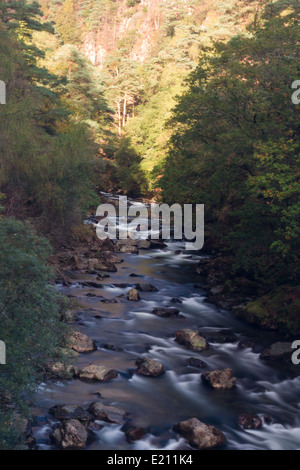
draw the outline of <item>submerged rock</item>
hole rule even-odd
[[[105,405],[100,402],[94,402],[89,406],[88,410],[93,416],[96,420],[104,421],[109,423],[122,424],[127,417],[128,413],[122,409],[114,406],[109,406]]]
[[[180,330],[176,332],[175,337],[175,341],[181,344],[194,351],[202,351],[208,348],[209,347],[207,342],[205,338],[196,330],[186,329],[182,330]]]
[[[125,432],[126,438],[129,443],[139,440],[143,438],[147,431],[145,428],[141,427],[129,427]]]
[[[159,290],[156,287],[150,284],[146,283],[139,283],[137,284],[136,285],[136,289],[143,292],[156,292]]]
[[[229,368],[223,369],[204,372],[201,376],[202,382],[209,385],[213,388],[219,390],[228,390],[234,388],[236,384],[236,377],[233,376],[233,370]]]
[[[207,364],[203,361],[197,358],[193,357],[192,357],[188,359],[188,365],[192,367],[203,369],[203,368],[207,367]]]
[[[264,350],[260,355],[260,359],[267,360],[280,362],[282,361],[287,362],[291,362],[291,357],[294,351],[291,347],[291,342],[276,342],[269,347]]]
[[[104,349],[105,349],[113,351],[120,352],[124,350],[122,348],[112,344],[107,343],[100,346]]]
[[[182,435],[189,443],[193,447],[200,449],[211,449],[222,446],[226,443],[226,437],[220,430],[213,426],[207,425],[196,418],[192,418],[190,419],[179,423],[173,427],[174,431]]]
[[[118,373],[116,370],[102,365],[94,364],[90,364],[79,371],[78,375],[81,380],[106,382],[113,379],[117,377]]]
[[[261,418],[257,415],[252,415],[248,413],[243,413],[239,415],[238,419],[239,425],[245,429],[260,429],[262,426],[262,422]]]
[[[137,360],[136,363],[137,366],[136,373],[140,375],[154,377],[162,375],[165,371],[162,364],[158,361],[150,358],[143,358]]]
[[[62,423],[52,432],[50,436],[57,446],[62,449],[83,449],[86,445],[88,437],[88,433],[84,426],[79,421],[75,419],[71,419]]]
[[[180,316],[180,312],[178,309],[174,308],[167,308],[159,307],[161,308],[157,308],[153,309],[152,313],[160,317],[169,318],[184,318],[181,314]]]

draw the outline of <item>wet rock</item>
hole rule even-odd
[[[115,254],[110,251],[98,251],[94,256],[102,262],[103,262],[111,264],[119,264],[123,262],[123,260]]]
[[[137,246],[128,246],[124,245],[119,248],[119,252],[124,253],[134,254],[138,254],[139,252]]]
[[[206,372],[201,375],[202,382],[206,384],[217,390],[228,390],[234,388],[236,384],[236,379],[233,375],[232,369],[226,368],[225,369],[209,371]]]
[[[113,379],[117,377],[118,373],[116,370],[102,365],[95,364],[91,364],[87,366],[80,370],[79,369],[78,375],[81,380],[106,382]]]
[[[168,246],[163,242],[159,240],[157,240],[151,239],[150,242],[150,248],[153,249],[163,249]]]
[[[117,270],[116,266],[112,263],[106,260],[103,260],[95,258],[90,258],[89,260],[88,258],[87,271],[90,273],[97,272],[98,270],[103,271],[112,272],[116,272]]]
[[[88,433],[84,426],[79,421],[75,419],[71,419],[62,423],[52,432],[50,436],[56,445],[58,447],[62,449],[81,449],[85,448],[87,441],[88,437]]]
[[[105,405],[100,402],[94,402],[89,406],[88,410],[94,418],[98,420],[107,422],[109,423],[122,424],[125,420],[127,416],[127,412],[120,408],[113,406],[109,406]]]
[[[138,248],[141,249],[150,249],[150,245],[151,245],[149,240],[139,240],[138,243]]]
[[[128,292],[128,296],[127,297],[129,301],[136,301],[140,300],[140,297],[138,292],[137,289],[132,289]]]
[[[220,430],[213,426],[207,425],[196,418],[192,418],[181,422],[174,426],[174,431],[182,435],[189,443],[193,447],[199,449],[211,449],[222,446],[226,443],[226,438]]]
[[[202,369],[208,366],[207,365],[204,361],[203,361],[197,358],[193,357],[192,357],[187,360],[189,366],[197,368]]]
[[[254,343],[250,341],[246,340],[241,340],[240,342],[239,340],[238,347],[240,349],[252,349],[254,345]]]
[[[206,338],[209,343],[223,343],[221,344],[228,343],[233,343],[237,341],[238,339],[236,335],[229,330],[223,329],[207,337]]]
[[[262,422],[261,418],[257,415],[253,415],[246,413],[241,413],[238,418],[238,422],[241,427],[245,429],[260,429],[262,426]]]
[[[170,302],[176,304],[182,304],[182,300],[178,298],[174,298],[176,297],[172,298],[171,298]]]
[[[68,342],[68,346],[78,353],[87,353],[97,350],[96,345],[94,341],[92,340],[87,336],[82,333],[78,332],[74,332],[70,338]]]
[[[120,352],[124,350],[122,348],[112,344],[110,344],[106,343],[108,344],[103,344],[101,347],[108,350]]]
[[[184,318],[183,316],[178,313],[180,312],[178,309],[174,308],[156,308],[154,309],[153,309],[152,313],[160,317],[169,318]]]
[[[146,433],[147,432],[145,428],[141,427],[129,427],[125,432],[126,438],[129,443],[142,439]]]
[[[196,330],[186,329],[182,330],[180,330],[176,332],[175,337],[175,341],[181,344],[194,351],[202,351],[208,348],[209,347],[207,342],[205,338]]]
[[[106,273],[97,273],[97,278],[95,279],[102,280],[105,278],[109,278],[110,276]]]
[[[132,273],[128,276],[133,277],[141,277],[143,276],[133,273]]]
[[[267,360],[281,362],[291,362],[291,357],[294,350],[291,347],[291,342],[276,342],[269,347],[264,350],[260,355],[260,359]]]
[[[139,283],[137,284],[136,285],[136,289],[142,292],[156,292],[159,290],[156,287],[150,284],[146,283]]]
[[[165,371],[162,364],[158,361],[153,359],[147,358],[141,358],[143,359],[138,359],[136,362],[137,367],[136,372],[137,374],[145,376],[154,377],[162,375]]]
[[[61,421],[67,421],[65,420],[75,419],[79,421],[86,427],[88,427],[91,421],[91,415],[86,411],[82,408],[75,404],[67,404],[63,405],[56,405],[49,409],[49,413],[53,415],[57,419]]]

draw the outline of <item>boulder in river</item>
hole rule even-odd
[[[238,421],[240,426],[245,429],[255,429],[253,430],[260,429],[262,426],[262,422],[261,418],[257,415],[253,415],[248,413],[243,413],[238,416]]]
[[[115,369],[110,368],[103,365],[95,364],[91,364],[87,366],[80,370],[79,369],[78,375],[81,380],[106,382],[113,379],[117,377],[118,373]]]
[[[137,367],[136,372],[137,374],[145,376],[154,377],[162,375],[165,371],[163,366],[159,361],[149,358],[141,358],[143,359],[138,359],[136,362]]]
[[[80,332],[76,331],[70,337],[68,342],[68,346],[78,353],[88,353],[93,351],[97,349],[94,341],[84,334]]]
[[[190,329],[183,329],[185,330],[180,330],[176,332],[175,337],[175,341],[185,346],[189,349],[195,351],[202,351],[208,348],[209,347],[207,342],[205,338],[201,335],[199,331]]]
[[[179,314],[180,312],[178,309],[174,308],[169,308],[160,307],[153,309],[152,313],[160,317],[169,318],[184,318],[183,316]]]
[[[202,381],[206,384],[217,390],[228,390],[234,388],[236,384],[236,377],[233,376],[233,370],[229,368],[223,369],[204,372],[201,376]]]
[[[142,292],[156,292],[159,290],[156,287],[148,283],[140,283],[136,284],[136,289]]]
[[[141,249],[150,249],[150,240],[139,240],[138,243],[138,248]]]
[[[192,418],[190,419],[179,423],[173,427],[174,431],[182,435],[189,443],[193,447],[199,449],[211,449],[222,446],[226,443],[226,437],[220,430],[213,426],[207,425],[196,418]]]
[[[124,350],[122,348],[115,345],[113,344],[107,343],[100,346],[104,349],[106,349],[111,351],[120,352]]]
[[[81,449],[85,448],[87,441],[88,437],[88,433],[85,427],[76,419],[71,419],[62,423],[52,432],[50,436],[57,446],[62,449]]]
[[[135,426],[131,427],[129,427],[125,432],[126,438],[129,443],[139,440],[143,438],[147,431],[146,428]]]
[[[281,362],[291,362],[291,358],[292,356],[293,350],[291,347],[292,342],[276,342],[269,347],[264,350],[260,355],[260,359],[267,360]]]
[[[62,405],[56,405],[49,409],[49,413],[53,415],[57,419],[61,421],[67,421],[65,420],[75,419],[79,421],[86,427],[88,427],[91,421],[91,415],[86,411],[82,408],[75,404],[66,404]]]
[[[204,361],[203,361],[199,359],[194,357],[190,357],[188,360],[188,364],[189,366],[197,368],[202,369],[208,366],[207,365]]]
[[[140,300],[140,297],[138,292],[137,289],[133,289],[135,288],[131,289],[128,293],[128,297],[127,295],[128,300],[132,301],[136,301]]]
[[[231,330],[225,329],[223,329],[211,334],[210,335],[205,337],[209,343],[222,343],[220,344],[227,343],[232,343],[237,342],[238,338]]]
[[[88,259],[87,271],[91,273],[99,271],[97,270],[111,272],[116,272],[117,270],[115,264],[107,260],[103,260],[95,258],[90,258],[91,259]]]
[[[98,420],[107,422],[109,423],[122,424],[125,420],[128,414],[126,411],[120,408],[113,406],[104,405],[103,403],[99,402],[94,402],[89,406],[88,410],[94,418]]]

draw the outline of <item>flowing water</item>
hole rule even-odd
[[[299,401],[300,377],[285,367],[260,360],[259,351],[279,339],[275,333],[262,331],[236,320],[229,311],[223,310],[205,301],[205,288],[194,287],[198,281],[194,274],[194,268],[201,255],[185,251],[183,243],[169,242],[167,248],[160,250],[141,250],[139,255],[131,254],[119,254],[124,263],[118,265],[118,271],[102,281],[102,288],[83,287],[81,282],[95,279],[94,275],[75,273],[74,283],[68,287],[57,285],[60,291],[75,298],[81,312],[77,329],[95,340],[98,347],[97,351],[79,356],[79,368],[91,362],[98,361],[119,371],[118,378],[107,383],[89,383],[78,380],[41,384],[37,397],[37,407],[34,414],[45,415],[52,405],[74,403],[84,407],[97,400],[100,392],[102,402],[120,407],[129,412],[135,425],[149,427],[151,431],[141,440],[129,445],[119,425],[104,423],[104,427],[98,431],[88,449],[143,449],[188,449],[186,442],[172,431],[172,426],[179,421],[195,417],[222,430],[228,439],[227,449],[300,449],[300,424]],[[209,349],[200,353],[191,352],[174,341],[174,333],[181,328],[199,329],[204,335],[209,336],[223,328],[228,328],[237,335],[238,339],[249,340],[255,343],[253,349],[239,349],[237,343],[211,344]],[[210,369],[232,368],[237,379],[236,390],[218,391],[210,389],[201,382],[201,370],[187,365],[187,360],[192,356],[204,360]],[[145,356],[159,360],[167,371],[164,375],[154,378],[135,375],[135,360]],[[141,293],[141,300],[137,302],[127,301],[126,297],[118,303],[102,303],[100,296],[111,299],[128,292],[137,282],[146,282],[158,287],[158,292]],[[247,412],[271,416],[272,422],[264,423],[260,430],[242,430],[238,424],[238,414]],[[186,319],[159,318],[151,313],[154,307],[177,306]],[[37,429],[34,434],[41,449],[52,449],[48,437],[50,429],[48,424]],[[106,342],[121,347],[124,351],[110,351],[102,347]],[[170,303],[175,296],[183,302],[177,305]],[[95,318],[95,309],[103,318]],[[127,287],[114,287],[120,283]],[[132,272],[140,277],[131,277]]]

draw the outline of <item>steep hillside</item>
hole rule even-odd
[[[263,1],[229,0],[220,2],[216,0],[115,0],[41,0],[45,19],[53,22],[57,33],[57,42],[49,52],[53,56],[53,49],[60,49],[65,44],[72,44],[88,58],[95,68],[105,86],[106,96],[114,110],[115,117],[112,131],[121,137],[125,134],[129,137],[127,141],[133,148],[145,174],[150,188],[160,172],[160,164],[164,161],[166,143],[170,133],[163,127],[175,103],[174,97],[182,91],[183,82],[188,73],[195,68],[200,56],[214,40],[224,40],[246,29],[247,25],[256,22],[261,10],[267,2]],[[123,183],[112,166],[109,172],[109,182],[126,190],[130,188]],[[104,147],[104,152],[113,165],[116,149],[111,144]],[[137,180],[136,185],[146,190],[146,185]],[[128,171],[136,174],[136,165]],[[119,157],[119,168],[122,163]]]

